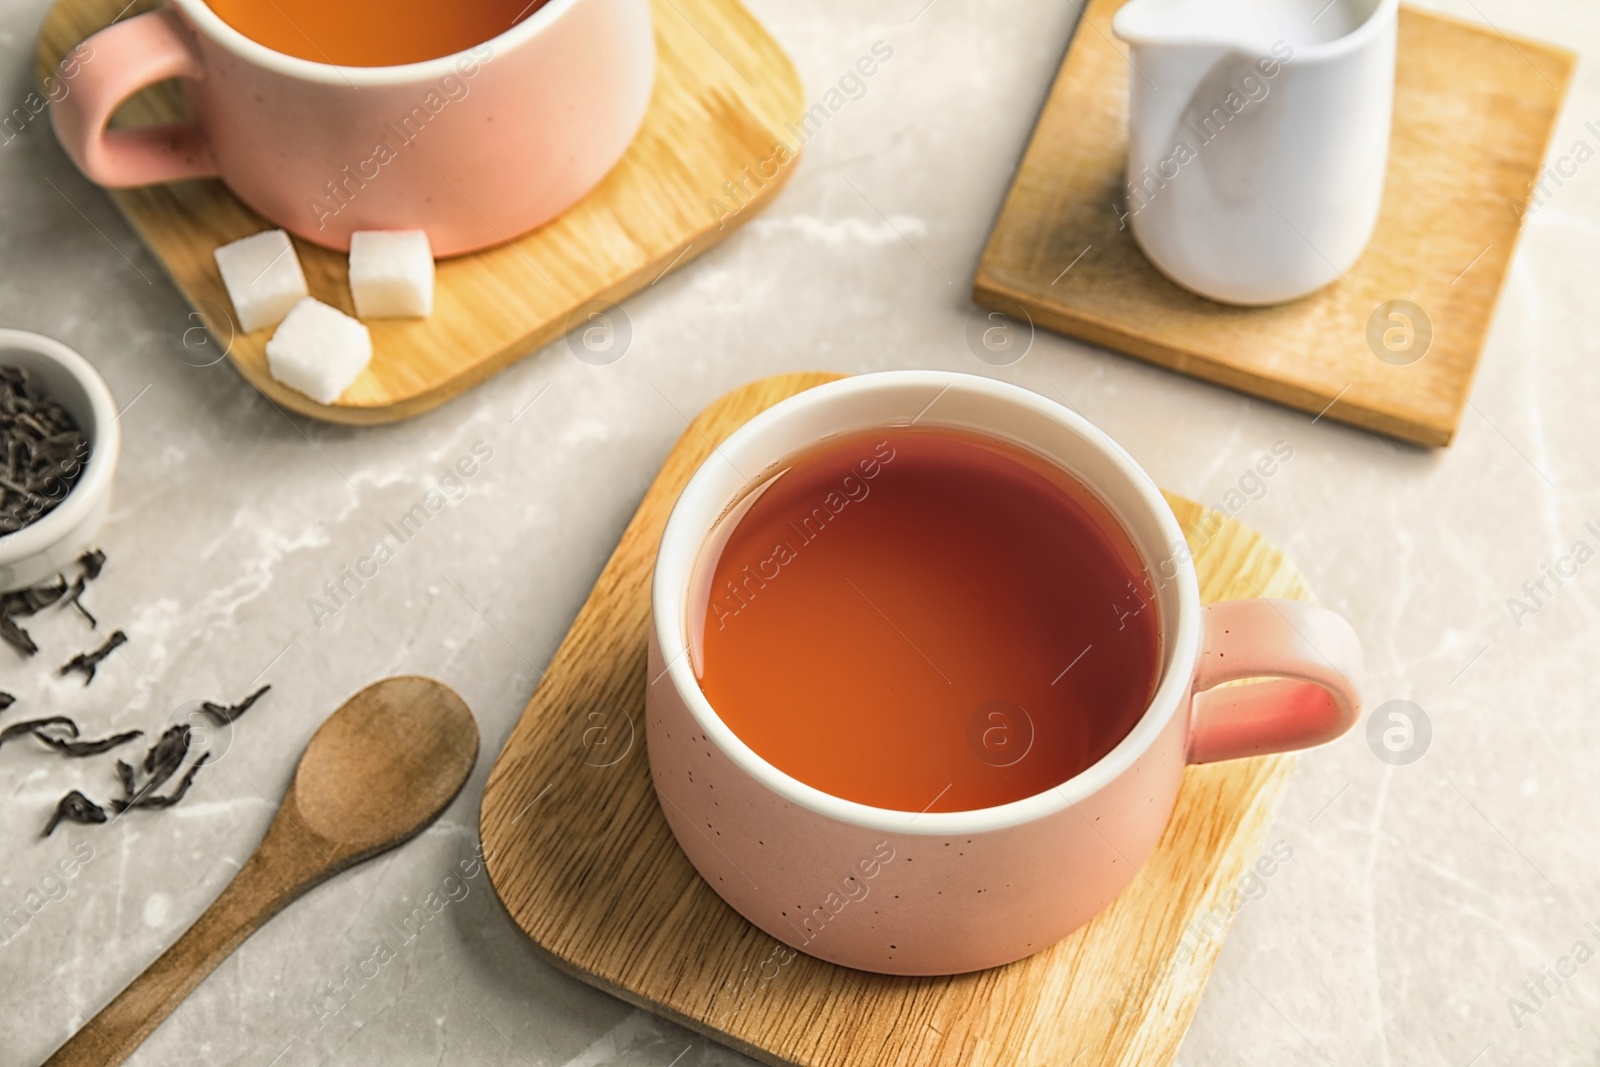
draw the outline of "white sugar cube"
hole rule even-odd
[[[420,230],[355,232],[350,239],[349,278],[357,314],[362,318],[427,317],[432,311],[434,286],[434,263],[427,234]]]
[[[301,267],[286,231],[271,229],[225,245],[215,250],[214,256],[242,330],[248,332],[277,324],[309,292]]]
[[[274,378],[324,404],[334,403],[370,362],[372,347],[369,331],[363,324],[332,307],[308,297],[298,302],[284,319],[266,346],[269,369]]]

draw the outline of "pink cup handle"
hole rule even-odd
[[[1363,656],[1358,638],[1345,620],[1329,610],[1297,601],[1257,599],[1216,603],[1205,608],[1204,649],[1195,677],[1188,762],[1203,763],[1301,749],[1333,740],[1348,730],[1360,717]],[[1268,679],[1220,689],[1214,687],[1244,679]]]
[[[206,137],[194,123],[169,123],[124,130],[107,130],[109,119],[118,106],[142,89],[172,77],[199,79],[205,74],[199,55],[169,9],[146,13],[101,30],[84,43],[92,48],[93,61],[77,63],[77,71],[67,78],[64,59],[61,73],[70,90],[52,106],[52,120],[59,140],[78,167],[90,180],[107,187],[130,187],[185,179],[217,176],[218,168]]]

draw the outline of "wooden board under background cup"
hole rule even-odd
[[[1568,51],[1404,5],[1400,8],[1393,131],[1383,204],[1374,236],[1362,258],[1339,281],[1308,297],[1270,308],[1239,308],[1216,303],[1179,287],[1156,270],[1139,250],[1118,212],[1127,155],[1128,49],[1111,34],[1111,19],[1126,0],[1092,0],[1087,5],[980,262],[974,285],[976,301],[1005,314],[1190,375],[1321,416],[1426,446],[1448,446],[1465,411],[1472,383],[1525,215],[1540,193],[1541,166],[1577,59]],[[1422,310],[1399,351],[1380,359],[1367,333],[1379,307],[1404,300]],[[1406,325],[1378,315],[1376,335]],[[1420,342],[1425,319],[1433,334],[1424,351]]]
[[[219,245],[274,227],[241,203],[217,179],[106,191],[194,309],[213,339],[247,380],[280,407],[337,424],[378,424],[416,416],[469,389],[587,319],[587,311],[615,304],[712,247],[768,204],[792,174],[800,146],[785,126],[804,111],[803,88],[790,58],[738,0],[652,0],[658,59],[655,89],[641,129],[618,165],[586,198],[551,222],[504,245],[438,262],[434,313],[425,320],[371,320],[372,364],[333,405],[324,405],[279,383],[268,372],[264,348],[272,330],[239,333],[212,253]],[[154,0],[56,0],[43,19],[37,53],[40,82],[72,48],[102,27],[159,6]],[[353,316],[346,256],[294,239],[312,296]],[[139,94],[119,111],[118,124],[170,121],[184,115],[182,95],[168,82]],[[730,213],[719,216],[708,203],[718,199]],[[728,196],[728,182],[739,182],[740,199]],[[172,344],[191,343],[186,333]]]

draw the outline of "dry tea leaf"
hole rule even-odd
[[[168,808],[181,801],[189,789],[199,769],[208,762],[211,754],[207,751],[191,766],[172,794],[165,796],[152,795],[153,786],[148,784],[138,796],[131,800],[114,800],[113,805],[119,814],[133,808],[156,809]]]
[[[191,744],[192,728],[186,724],[180,724],[169,728],[148,751],[143,764],[144,773],[152,778],[154,785],[158,786],[166,781],[181,766]]]
[[[112,803],[119,813],[134,807],[165,807],[177,801],[166,798],[159,798],[152,795],[181,768],[186,758],[192,739],[192,728],[186,724],[178,724],[167,729],[149,749],[143,761],[143,770],[147,780],[139,785],[135,768],[128,763],[118,760],[117,771],[124,795]],[[209,758],[208,753],[191,770],[186,781],[192,781],[193,772]],[[179,798],[187,789],[187,784],[182,784],[176,794]]]
[[[62,798],[43,832],[43,836],[48,837],[61,822],[68,822],[83,824],[93,824],[106,823],[108,816],[104,809],[80,792],[75,790]]]
[[[9,644],[24,656],[30,656],[38,651],[38,647],[29,634],[16,623],[10,615],[0,612],[0,639]]]
[[[142,731],[130,731],[97,740],[79,740],[80,730],[73,720],[64,716],[54,716],[48,718],[19,722],[0,730],[0,743],[30,734],[46,745],[72,757],[85,757],[100,754],[142,736]]]
[[[104,753],[143,736],[143,732],[138,730],[128,731],[97,740],[88,741],[55,737],[37,728],[33,734],[40,741],[70,757],[88,757]]]
[[[45,718],[25,721],[13,724],[0,731],[0,747],[6,742],[20,736],[37,735],[38,730],[59,727],[63,728],[71,738],[77,738],[79,731],[75,722],[64,716],[54,716]]]
[[[81,653],[60,668],[59,673],[64,676],[75,671],[82,672],[85,677],[84,686],[90,685],[99,665],[119,647],[127,642],[127,635],[119,629],[113,633],[103,646],[93,652]]]
[[[97,622],[80,601],[88,583],[98,578],[106,562],[105,552],[93,550],[83,554],[77,562],[82,571],[70,586],[63,575],[53,581],[28,589],[0,594],[0,638],[25,656],[31,656],[39,650],[37,645],[16,619],[31,616],[46,607],[59,603],[72,605],[97,629]]]
[[[90,453],[88,440],[62,405],[48,398],[34,383],[28,371],[16,366],[0,366],[0,534],[15,532],[35,522],[61,504],[79,478]]]
[[[98,625],[97,618],[83,606],[81,598],[86,589],[88,580],[86,575],[80,574],[73,584],[66,601],[82,615],[92,628],[97,629]]]
[[[202,703],[201,709],[216,725],[221,726],[234,722],[253,706],[272,687],[266,684],[236,705],[224,706],[208,701]]]
[[[83,569],[84,576],[89,582],[98,579],[107,559],[105,552],[99,549],[93,549],[84,553],[77,561]]]

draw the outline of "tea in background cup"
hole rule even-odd
[[[1108,906],[1155,847],[1173,809],[1185,765],[1311,746],[1340,736],[1360,714],[1361,647],[1347,623],[1326,609],[1294,601],[1248,600],[1202,606],[1186,541],[1158,489],[1125,451],[1078,415],[1025,389],[984,378],[936,372],[889,372],[830,382],[771,407],[730,436],[695,473],[669,516],[655,563],[646,704],[649,765],[662,810],[682,849],[709,885],[748,920],[787,945],[841,965],[894,974],[951,974],[1003,964],[1046,948]]]
[[[392,66],[425,61],[463,51],[498,37],[544,5],[548,0],[472,0],[450,3],[428,0],[274,0],[204,0],[225,22],[246,36],[274,51],[325,64],[371,67]]]
[[[410,0],[313,5],[306,0],[217,0],[216,10],[201,0],[170,0],[167,7],[118,22],[87,39],[95,61],[75,65],[71,91],[51,109],[59,141],[87,177],[105,186],[124,187],[219,176],[247,207],[310,242],[344,251],[356,230],[425,229],[436,255],[448,256],[508,241],[564,211],[596,185],[622,156],[644,118],[653,85],[655,56],[648,0],[551,0],[525,15],[499,0],[457,6]],[[191,121],[108,131],[111,113],[139,90],[171,77],[182,79]]]

